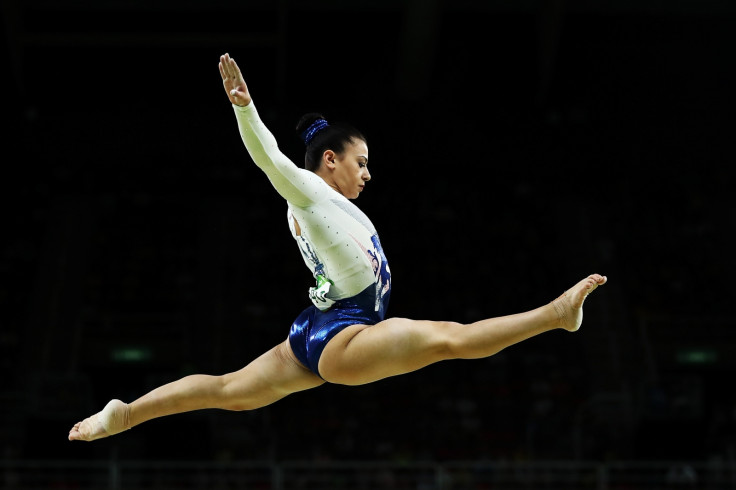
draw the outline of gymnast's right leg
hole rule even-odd
[[[69,434],[68,439],[90,441],[113,435],[155,418],[189,411],[212,408],[230,410],[251,410],[271,404],[292,393],[319,386],[326,382],[298,362],[287,339],[238,371],[220,376],[191,375],[157,388],[129,404],[112,399],[103,410],[74,425]]]

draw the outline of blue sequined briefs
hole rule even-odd
[[[338,301],[327,311],[321,311],[313,305],[308,307],[300,313],[291,326],[289,337],[291,347],[298,360],[313,372],[319,376],[318,366],[321,355],[328,342],[336,335],[349,326],[358,324],[373,325],[383,320],[388,303],[389,297],[388,293],[381,295],[380,306],[376,312],[376,287],[371,285],[356,296]]]

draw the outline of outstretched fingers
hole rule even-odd
[[[220,57],[220,61],[218,64],[219,71],[223,82],[228,78],[227,71],[226,73],[225,66],[224,55]]]
[[[237,64],[234,59],[230,57],[228,53],[226,53],[220,57],[219,69],[223,84],[229,99],[234,105],[245,106],[250,103],[251,98],[241,72]]]
[[[230,64],[231,59],[228,53],[226,53],[220,57],[220,70],[223,80],[230,79],[234,79],[235,75],[232,72],[232,68]]]
[[[232,58],[226,53],[220,57],[219,67],[221,76],[224,82],[230,80],[233,85],[237,85],[244,82],[241,71],[233,58]]]

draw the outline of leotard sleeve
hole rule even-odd
[[[319,176],[305,169],[297,167],[289,158],[280,151],[275,138],[262,122],[252,100],[246,107],[233,105],[235,112],[241,137],[249,154],[255,163],[268,177],[273,186],[281,196],[293,205],[303,208],[321,200],[325,195],[325,183]]]

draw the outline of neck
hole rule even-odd
[[[341,194],[342,194],[334,180],[331,172],[323,166],[318,169],[314,173],[323,179],[332,189]]]

